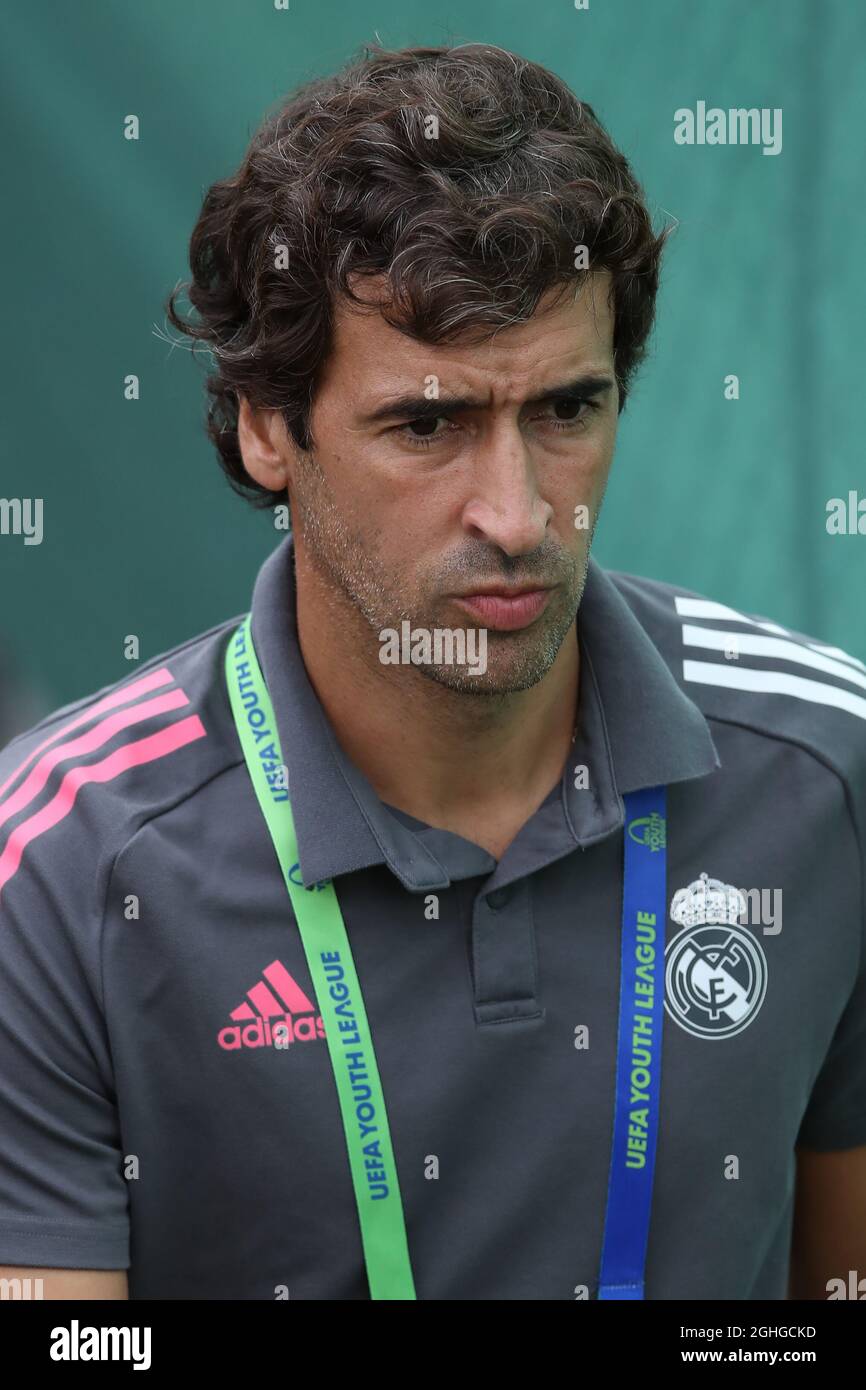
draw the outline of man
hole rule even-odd
[[[663,236],[655,236],[631,171],[593,115],[553,74],[499,49],[473,46],[373,54],[296,95],[257,134],[238,174],[210,189],[191,242],[193,324],[170,307],[171,320],[214,352],[209,430],[231,484],[261,505],[290,506],[292,529],[262,565],[248,625],[237,616],[38,724],[0,757],[0,1255],[5,1275],[39,1272],[51,1297],[351,1299],[819,1298],[866,1265],[866,976],[863,961],[863,847],[866,842],[866,678],[857,658],[674,586],[604,570],[589,556],[623,406],[651,327]]]

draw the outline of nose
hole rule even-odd
[[[472,475],[471,494],[464,507],[462,518],[465,529],[475,538],[497,546],[508,555],[531,553],[543,543],[553,508],[539,493],[536,469],[530,452],[517,427],[512,430],[500,432],[496,440],[491,439],[479,448]]]

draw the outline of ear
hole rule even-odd
[[[238,425],[238,441],[245,468],[252,478],[262,486],[274,492],[287,489],[293,466],[296,447],[288,435],[281,413],[275,409],[254,409],[242,394],[239,398]]]

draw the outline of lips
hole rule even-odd
[[[549,588],[533,588],[510,589],[501,587],[494,589],[486,589],[456,596],[454,601],[466,609],[484,626],[500,630],[513,630],[525,627],[537,619],[548,603],[551,592]]]
[[[546,591],[548,587],[532,584],[510,587],[505,585],[484,587],[475,589],[457,597],[500,597],[511,599],[527,594]]]

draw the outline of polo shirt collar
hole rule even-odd
[[[257,577],[252,600],[252,639],[272,701],[288,780],[298,844],[301,877],[305,886],[385,862],[407,889],[417,892],[447,888],[454,877],[489,872],[497,865],[491,855],[460,837],[395,813],[383,803],[368,780],[344,753],[308,678],[299,645],[296,612],[293,538],[290,533],[264,562]],[[697,706],[684,694],[655,646],[604,569],[591,556],[577,623],[581,657],[577,734],[561,780],[535,814],[557,838],[545,863],[576,847],[587,848],[623,826],[623,793],[702,776],[720,765],[707,723]],[[573,768],[579,764],[587,767],[588,787],[575,789]],[[455,876],[454,849],[465,849],[461,867]]]

